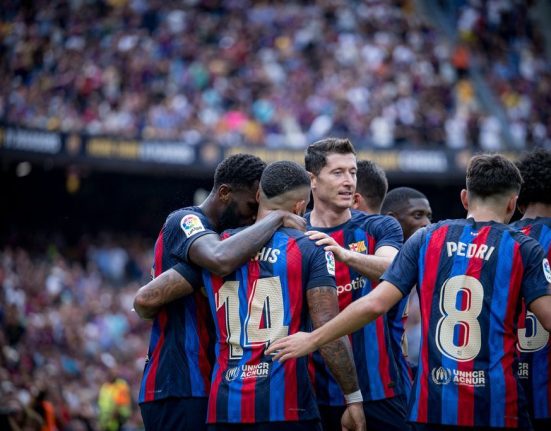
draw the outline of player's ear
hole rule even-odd
[[[316,185],[317,180],[315,175],[310,172],[308,172],[309,178],[310,176],[311,185],[311,189],[314,189]]]
[[[260,187],[259,187],[256,193],[256,202],[259,203],[260,203]]]
[[[223,203],[226,204],[228,203],[231,197],[231,186],[230,186],[226,184],[221,184],[223,185],[220,185],[217,192],[219,200]]]
[[[462,189],[460,195],[461,202],[464,208],[468,211],[469,208],[469,204],[468,193],[466,189]]]
[[[507,204],[507,213],[513,215],[515,210],[517,206],[518,195],[515,194],[510,197]]]
[[[300,216],[303,216],[305,213],[307,205],[307,203],[305,200],[301,200],[296,202],[293,208],[293,213]]]
[[[362,197],[361,196],[358,192],[354,193],[353,198],[352,208],[354,209],[358,209],[359,205],[360,207]]]

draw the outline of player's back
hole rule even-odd
[[[190,295],[172,302],[161,309],[153,321],[149,347],[140,388],[138,403],[157,401],[171,397],[208,397],[213,359],[213,329],[206,294],[198,288]],[[179,226],[185,218],[200,219],[207,228],[209,222],[198,207],[187,207],[171,213],[160,232],[155,245],[155,258],[153,269],[155,277],[179,262],[175,255],[175,250],[179,244],[179,237],[183,236]]]
[[[306,300],[306,291],[310,288],[336,285],[330,271],[334,261],[326,258],[326,253],[300,232],[292,229],[282,228],[275,233],[267,244],[246,264],[233,273],[223,279],[204,272],[203,274],[217,333],[216,358],[209,403],[208,422],[252,423],[257,422],[311,420],[319,417],[313,391],[308,376],[306,359],[290,360],[283,363],[273,361],[264,352],[269,343],[284,336],[309,328]]]
[[[500,223],[490,222],[476,222],[472,219],[443,221],[422,230],[412,238],[414,246],[404,245],[404,255],[411,249],[417,250],[417,265],[402,267],[404,276],[414,268],[418,271],[417,278],[422,320],[422,333],[419,365],[410,417],[412,421],[468,426],[516,427],[526,425],[527,421],[522,391],[517,380],[515,362],[516,327],[522,294],[530,301],[542,293],[543,280],[533,278],[531,269],[541,265],[542,253],[537,242]]]
[[[551,418],[551,339],[550,335],[537,320],[534,314],[527,310],[524,303],[519,322],[517,347],[520,352],[518,368],[518,376],[525,389],[532,411],[533,417],[537,419]],[[542,247],[548,259],[551,259],[551,218],[539,217],[534,219],[524,219],[512,224],[512,227],[537,240]]]

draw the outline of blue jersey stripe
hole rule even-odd
[[[543,386],[543,390],[538,391],[533,394],[534,414],[536,418],[549,418],[551,414],[549,407],[548,388]],[[543,379],[547,380],[547,376],[549,376],[549,362],[545,356],[531,362],[532,367],[531,371],[532,385],[533,388],[538,388],[542,387],[540,380]],[[546,357],[548,355],[549,347],[549,343],[546,348],[535,353],[544,352]]]
[[[160,336],[159,319],[154,319],[151,332],[150,341],[149,354],[153,353],[159,341]],[[144,371],[141,382],[139,395],[138,402],[145,402],[145,397],[146,385],[151,369],[151,357],[149,357],[149,362],[145,364]]]
[[[490,392],[491,401],[490,406],[490,422],[492,426],[505,427],[505,377],[500,359],[504,356],[504,337],[503,339],[504,328],[503,324],[508,310],[508,298],[509,290],[508,285],[510,282],[513,261],[512,256],[515,242],[509,233],[504,232],[502,236],[497,255],[498,259],[491,303],[491,309],[494,316],[490,321],[490,333],[494,335],[489,339],[490,358],[494,358],[494,362],[490,364],[489,370],[490,380],[491,381]]]
[[[458,423],[459,405],[458,386],[453,384],[442,385],[441,412],[442,423],[454,425]],[[459,275],[465,274],[468,266],[469,260],[465,257],[456,255],[453,259],[452,268],[448,278]],[[472,241],[471,226],[466,225],[463,230],[459,238],[459,242],[468,243]],[[442,367],[449,369],[458,369],[457,361],[442,354]]]
[[[186,350],[188,353],[188,357],[192,363],[199,364],[199,357],[198,353],[200,348],[195,325],[189,325],[184,333],[185,341],[184,341]],[[195,397],[205,393],[204,383],[200,373],[189,373],[192,393]],[[195,304],[189,303],[185,308],[185,320],[188,322],[197,322],[196,309]]]

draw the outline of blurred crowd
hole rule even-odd
[[[459,0],[455,15],[460,41],[472,51],[483,70],[486,79],[505,111],[513,143],[516,148],[523,148],[527,146],[551,147],[551,123],[550,119],[551,97],[551,61],[545,54],[545,42],[535,23],[530,17],[534,15],[534,6],[537,1],[513,0]],[[488,116],[486,120],[485,135],[481,137],[484,146],[491,150],[499,150],[499,134],[501,126],[494,117]]]
[[[62,249],[53,241],[39,250],[6,245],[0,251],[0,417],[2,429],[46,430],[50,431],[117,430],[111,420],[126,422],[124,430],[141,429],[141,419],[135,401],[147,351],[150,323],[141,321],[132,310],[133,297],[138,287],[147,280],[152,260],[150,243],[134,237],[121,238],[104,235],[94,243],[81,242],[78,247]]]
[[[328,134],[350,137],[357,147],[384,148],[401,145],[497,148],[502,124],[480,108],[467,72],[473,55],[481,57],[490,82],[507,109],[515,138],[524,146],[549,144],[551,125],[547,117],[551,106],[549,64],[542,55],[541,44],[530,25],[524,0],[457,0],[453,15],[461,36],[458,42],[450,42],[415,11],[414,0],[329,0],[290,2],[237,0],[80,0],[23,2],[6,0],[1,11],[0,118],[13,123],[54,130],[158,139],[184,140],[192,145],[204,140],[227,146],[246,143],[274,148],[299,148]]]

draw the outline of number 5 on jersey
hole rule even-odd
[[[248,303],[247,312],[243,324],[240,315],[239,281],[226,281],[215,295],[216,310],[218,311],[225,305],[226,340],[230,348],[230,359],[240,359],[243,355],[243,347],[267,346],[271,342],[288,335],[288,326],[284,326],[284,308],[281,282],[278,276],[255,280],[252,288],[247,299]]]

